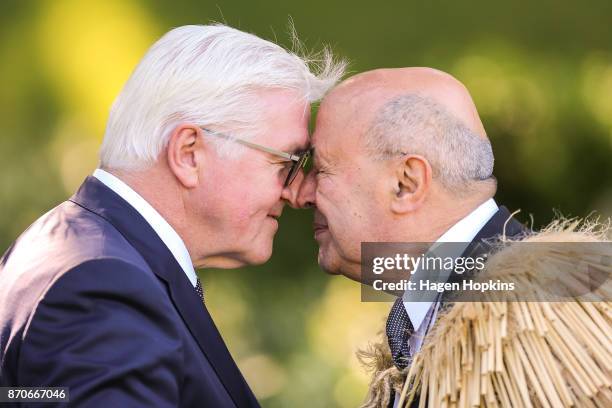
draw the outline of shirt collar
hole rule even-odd
[[[93,172],[93,176],[120,196],[139,212],[150,225],[170,251],[185,273],[191,284],[195,287],[197,283],[197,277],[188,251],[183,241],[178,234],[166,220],[141,196],[124,182],[117,177],[106,171],[101,169],[97,169]]]
[[[498,206],[492,197],[479,206],[474,210],[455,224],[437,239],[436,244],[440,243],[449,242],[465,243],[466,248],[472,240],[498,210]],[[410,301],[404,301],[404,306],[415,331],[419,329],[434,301],[422,301],[418,302]],[[463,252],[460,245],[451,247],[456,248],[458,253],[451,254],[445,253],[446,256],[460,257]],[[404,300],[409,299],[409,292],[405,291],[403,298]],[[437,245],[433,244],[432,249],[434,252]]]

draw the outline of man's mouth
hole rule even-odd
[[[313,223],[313,229],[316,236],[319,232],[327,231],[329,226],[321,224]]]
[[[313,229],[315,237],[315,238],[321,233],[328,231],[328,225],[323,215],[318,212],[315,212],[313,224]]]

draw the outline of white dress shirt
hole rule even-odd
[[[498,206],[492,198],[482,204],[465,217],[459,221],[443,234],[435,243],[453,242],[458,243],[463,243],[463,245],[444,246],[445,256],[455,257],[460,257],[464,251],[478,233],[490,219],[498,210]],[[404,305],[414,329],[414,334],[411,338],[411,351],[414,353],[419,350],[424,336],[427,332],[428,328],[435,319],[435,315],[438,303],[439,295],[431,301],[421,301],[419,302],[409,301],[411,292],[407,291],[403,295]],[[431,251],[435,252],[436,245],[433,245]],[[428,321],[428,324],[423,324],[424,321]],[[448,253],[451,249],[454,253]],[[445,281],[443,278],[440,282]]]
[[[116,193],[133,207],[147,222],[153,229],[172,254],[185,273],[191,284],[195,287],[197,283],[197,277],[188,251],[183,241],[180,237],[167,221],[140,195],[117,177],[101,169],[97,169],[93,172],[93,176]]]
[[[458,245],[450,247],[445,246],[445,256],[459,257],[478,233],[498,210],[498,206],[492,198],[482,204],[469,214],[454,225],[439,238],[435,243],[453,242],[466,244],[464,246]],[[441,294],[436,295],[435,299],[429,302],[425,301],[418,302],[408,301],[410,295],[407,290],[403,295],[404,302],[404,306],[413,326],[414,331],[409,340],[410,346],[410,353],[413,355],[420,350],[424,338],[436,319],[438,311],[439,301]],[[394,408],[398,405],[400,397],[399,393],[395,393]],[[449,248],[456,253],[449,254]],[[435,245],[432,245],[432,251],[435,251]]]

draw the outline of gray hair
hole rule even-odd
[[[298,99],[310,102],[319,100],[343,75],[346,63],[335,61],[327,48],[313,57],[301,57],[257,36],[221,24],[182,26],[169,31],[151,47],[135,69],[112,106],[100,152],[100,165],[107,168],[126,169],[141,169],[156,162],[159,154],[165,148],[172,130],[181,122],[190,122],[200,126],[218,125],[245,139],[253,138],[261,121],[257,93],[269,89],[295,90]],[[220,152],[226,154],[240,150],[239,144],[213,139]]]
[[[408,153],[421,155],[429,161],[433,171],[433,177],[438,179],[448,190],[459,193],[479,181],[495,182],[493,173],[494,159],[491,144],[488,140],[476,134],[438,103],[429,98],[414,94],[406,94],[398,97],[386,103],[377,113],[371,126],[365,135],[367,149],[379,158],[383,159],[395,154]]]

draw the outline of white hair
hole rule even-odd
[[[442,105],[431,99],[415,94],[406,94],[389,101],[380,109],[365,136],[366,147],[379,158],[387,158],[391,155],[403,153],[419,154],[428,160],[432,168],[433,174],[448,190],[459,193],[479,182],[496,183],[493,176],[494,158],[490,140],[474,133],[461,121],[447,111]]]
[[[269,41],[221,24],[182,26],[169,31],[151,47],[135,69],[112,106],[100,152],[100,165],[105,168],[126,169],[141,169],[153,164],[167,144],[171,132],[180,122],[190,122],[200,126],[221,126],[244,138],[251,138],[261,120],[256,93],[268,89],[281,89],[294,90],[299,97],[310,103],[319,100],[343,75],[347,63],[335,61],[327,48],[311,58],[299,56]],[[228,149],[239,149],[238,143],[216,142],[223,152],[228,153]]]

